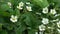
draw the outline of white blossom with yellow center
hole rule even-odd
[[[28,11],[32,11],[32,10],[31,6],[26,6],[26,8]]]
[[[48,8],[47,7],[43,8],[43,9],[42,13],[47,14],[48,12]]]
[[[50,13],[54,15],[55,13],[56,15],[56,10],[55,9],[51,9],[50,12]]]
[[[21,2],[20,1],[19,6],[23,6],[24,4],[25,3]]]
[[[10,21],[15,22],[17,22],[18,17],[13,15],[11,15]]]
[[[20,1],[19,6],[16,7],[19,9],[24,9],[22,7],[24,4],[25,3],[21,2]]]
[[[43,24],[48,24],[49,23],[49,19],[45,18],[43,18],[42,21]]]
[[[58,28],[60,28],[60,21],[58,22],[57,23]]]
[[[40,31],[44,31],[46,27],[44,25],[40,25],[39,28]]]

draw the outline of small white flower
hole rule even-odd
[[[44,25],[40,25],[39,28],[40,31],[44,31],[46,27]]]
[[[29,5],[30,3],[31,2],[27,2],[25,3]]]
[[[13,15],[11,15],[10,21],[15,22],[17,22],[18,17]]]
[[[9,7],[11,8],[11,2],[8,2]]]
[[[60,28],[60,21],[58,22],[57,23],[58,28]]]
[[[26,7],[28,11],[32,11],[32,10],[31,6],[26,6]]]
[[[20,1],[19,6],[23,6],[24,4],[25,3],[21,2]]]
[[[19,6],[17,6],[17,8],[22,10],[23,8],[21,7],[25,4],[22,2],[21,3],[20,1]]]
[[[58,29],[57,30],[60,34],[60,29]]]
[[[8,5],[11,6],[11,4],[12,3],[8,2]]]
[[[45,14],[48,13],[48,8],[47,7],[43,8],[43,11],[41,11]]]
[[[54,15],[55,13],[56,15],[56,10],[55,9],[51,9],[50,12],[50,13]]]
[[[43,18],[42,21],[43,24],[48,24],[49,23],[49,19],[45,18]]]

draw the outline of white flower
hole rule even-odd
[[[19,9],[24,9],[22,7],[24,4],[25,3],[21,2],[20,1],[19,6],[16,7]]]
[[[60,34],[60,29],[58,29],[57,30]]]
[[[48,8],[47,7],[43,8],[43,11],[41,11],[45,14],[48,13]]]
[[[56,15],[56,10],[55,9],[51,9],[50,12],[50,13],[54,15],[55,13]]]
[[[11,2],[8,2],[9,7],[11,8]]]
[[[31,6],[26,6],[26,7],[28,11],[32,11],[32,10]]]
[[[20,1],[19,6],[23,6],[24,4],[25,3],[21,2]]]
[[[30,4],[30,2],[26,2],[26,4]]]
[[[49,19],[45,18],[43,18],[42,21],[43,24],[48,24],[49,23]]]
[[[15,22],[17,22],[18,17],[13,15],[11,15],[10,21]]]
[[[58,28],[60,28],[60,21],[58,22],[57,23]]]
[[[39,28],[40,31],[44,31],[46,27],[44,25],[40,25]]]

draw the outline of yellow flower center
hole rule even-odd
[[[60,27],[60,24],[59,25]]]
[[[12,20],[16,20],[16,18],[12,18]]]

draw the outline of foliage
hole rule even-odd
[[[35,32],[40,32],[39,26],[43,24],[44,26],[46,26],[45,31],[42,31],[44,34],[60,34],[60,31],[57,30],[57,29],[60,29],[58,26],[58,25],[60,25],[60,24],[57,24],[60,21],[60,15],[57,15],[60,14],[60,0],[0,0],[0,34],[35,34]],[[43,18],[46,18],[49,19],[49,23],[48,24],[44,24],[42,23]],[[44,12],[42,12],[43,11],[43,8],[47,7],[48,8],[48,13],[45,14]],[[52,14],[50,13],[50,9],[55,9],[56,10],[56,14]],[[21,7],[21,5],[19,5],[20,2],[23,2],[24,3],[24,6]],[[13,20],[15,19],[14,17],[16,17],[17,16],[17,18],[16,19],[17,21],[14,22]],[[26,2],[30,2],[30,4],[26,4]],[[30,6],[30,8],[27,8],[26,6]],[[13,18],[14,18],[13,20],[9,20]],[[49,29],[49,27],[52,27]],[[9,1],[10,3],[8,4]],[[13,17],[11,17],[13,15]],[[55,22],[54,20],[56,20]],[[17,8],[18,5],[18,8]],[[12,3],[10,4],[10,3]],[[26,8],[27,8],[27,9]],[[53,12],[54,13],[54,12]]]

